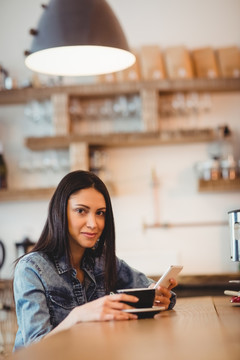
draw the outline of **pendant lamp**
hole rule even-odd
[[[122,29],[116,17],[111,8],[105,0],[50,0],[49,4],[43,6],[43,13],[40,19],[36,30],[29,30],[33,37],[30,51],[25,51],[26,58],[24,64],[33,71],[44,74],[63,76],[80,76],[104,74],[119,71],[131,66],[135,61],[135,57],[129,50],[128,44]]]

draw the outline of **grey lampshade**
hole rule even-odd
[[[59,75],[75,75],[75,76],[100,74],[113,72],[121,70],[130,66],[135,62],[135,56],[129,51],[129,47],[125,36],[119,22],[108,3],[104,0],[50,0],[49,4],[45,6],[36,30],[32,31],[33,39],[30,51],[25,61],[26,65],[32,70],[41,73]]]

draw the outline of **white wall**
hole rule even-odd
[[[182,223],[216,221],[227,221],[227,211],[240,207],[240,192],[203,194],[197,193],[197,179],[193,168],[196,161],[207,159],[208,143],[187,145],[151,147],[145,148],[113,149],[109,150],[109,169],[116,187],[116,195],[112,197],[116,224],[118,254],[134,266],[150,274],[160,274],[169,263],[183,263],[185,274],[221,273],[237,271],[238,264],[230,262],[229,235],[227,226],[162,229],[150,229],[143,231],[143,222],[151,223],[155,220],[151,171],[155,169],[160,182],[158,197],[160,210],[159,220],[163,222]],[[188,47],[240,45],[240,0],[170,0],[166,1],[160,0],[109,0],[124,28],[131,46],[136,48],[142,45],[155,43],[163,48],[170,45],[184,45]],[[23,61],[23,51],[29,47],[30,37],[27,32],[29,28],[34,27],[41,12],[39,0],[0,0],[0,63],[22,82],[32,75],[25,67]],[[0,275],[7,278],[12,276],[12,262],[16,255],[14,243],[22,240],[26,235],[36,241],[45,220],[48,202],[37,202],[0,203],[0,236],[7,248],[7,257],[5,265]],[[23,146],[24,136],[27,132],[23,106],[2,106],[0,110],[0,140],[3,142],[10,174],[9,185],[17,187],[44,185],[49,178],[45,173],[38,176],[33,173],[25,174],[19,170],[18,165],[24,151]],[[210,123],[215,125],[228,123],[235,135],[236,151],[240,155],[238,141],[240,134],[240,93],[214,94],[212,98],[212,109],[210,113],[201,117],[200,121],[205,124]],[[60,172],[52,176],[51,182],[57,182],[64,174]]]

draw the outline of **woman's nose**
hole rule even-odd
[[[90,214],[89,215],[87,219],[87,227],[90,228],[94,228],[96,227],[96,223],[95,216]]]

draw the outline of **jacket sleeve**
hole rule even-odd
[[[50,316],[45,293],[45,290],[37,270],[32,263],[24,260],[24,258],[20,260],[15,269],[14,280],[13,286],[18,327],[14,349],[17,349],[18,347],[25,346],[33,342],[41,339],[45,335],[51,331],[53,327],[50,322]]]
[[[145,288],[149,286],[150,284],[154,283],[154,281],[146,276],[145,274],[129,266],[125,261],[118,258],[116,259],[117,263],[117,289],[121,289],[140,288]]]

